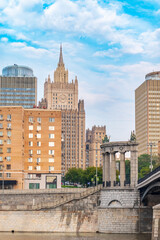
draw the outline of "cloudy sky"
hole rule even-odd
[[[144,80],[146,74],[152,71],[160,70],[160,0],[125,0],[121,1],[111,0],[0,0],[0,74],[4,66],[15,64],[26,65],[30,67],[34,70],[34,74],[38,79],[38,99],[43,98],[43,87],[45,78],[50,74],[53,80],[53,71],[56,69],[59,55],[59,46],[61,42],[63,46],[63,56],[66,68],[69,70],[69,79],[72,80],[76,74],[79,81],[79,98],[85,99],[86,121],[86,128],[90,127],[94,125],[106,125],[108,135],[110,135],[112,141],[119,140],[128,140],[130,136],[130,132],[135,128],[134,99],[134,91]]]

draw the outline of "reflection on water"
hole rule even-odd
[[[15,234],[9,233],[0,233],[0,240],[151,240],[151,235],[149,234],[102,234],[96,233],[98,234],[86,233],[79,234],[69,233],[25,233],[13,233]]]

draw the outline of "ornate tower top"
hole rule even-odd
[[[60,50],[59,61],[58,66],[64,66],[63,58],[62,51],[62,43],[60,46]]]
[[[65,70],[65,66],[63,60],[62,47],[62,43],[60,46],[60,51],[59,60],[57,68],[54,73],[54,82],[57,83],[68,83],[68,70]]]

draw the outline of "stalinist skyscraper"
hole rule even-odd
[[[81,168],[85,169],[85,119],[84,100],[78,100],[78,81],[76,76],[73,82],[68,82],[68,70],[65,69],[65,66],[63,61],[62,46],[60,46],[60,51],[59,60],[57,68],[54,72],[54,81],[51,81],[50,75],[46,80],[44,86],[44,98],[46,102],[48,109],[58,109],[62,111],[62,173],[67,172],[68,169],[74,167]]]

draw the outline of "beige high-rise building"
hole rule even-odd
[[[160,139],[160,72],[154,72],[147,74],[145,77],[145,82],[142,83],[135,91],[135,121],[136,137],[139,144],[138,149],[138,151],[139,155],[147,153],[150,154],[150,148],[147,144],[153,143],[152,150],[153,154],[158,155],[158,142]]]
[[[94,126],[93,125],[92,130],[87,129],[86,132],[86,167],[93,166],[97,167],[95,166],[101,167],[103,164],[102,156],[101,151],[100,145],[102,144],[102,140],[103,140],[106,134],[106,126],[104,126],[98,127]]]
[[[68,70],[66,70],[63,60],[62,49],[62,45],[60,48],[60,53],[59,60],[57,68],[54,73],[54,81],[51,81],[50,76],[48,78],[45,82],[44,87],[44,99],[46,99],[46,107],[49,109],[58,109],[62,111],[62,174],[68,171],[69,168],[77,167],[78,168],[85,168],[85,119],[84,100],[78,100],[78,81],[76,76],[75,80],[70,83],[68,80]],[[44,100],[43,99],[39,105],[45,107],[43,104]]]
[[[0,188],[13,189],[30,189],[61,188],[61,111],[57,110],[25,109],[22,107],[17,107],[11,106],[9,107],[0,107]]]

